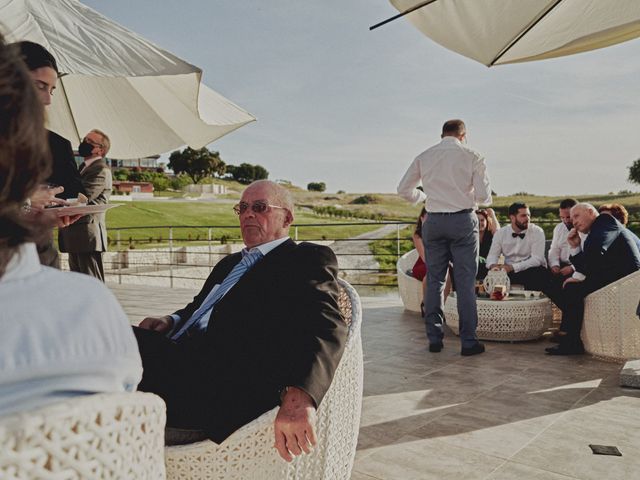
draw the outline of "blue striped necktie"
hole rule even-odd
[[[212,308],[240,279],[246,272],[252,268],[255,264],[264,255],[257,248],[253,248],[249,253],[243,254],[243,258],[238,262],[219,286],[215,292],[205,299],[200,307],[195,311],[187,322],[181,327],[179,331],[172,335],[172,340],[178,340],[186,333],[193,333],[197,330],[206,330]]]

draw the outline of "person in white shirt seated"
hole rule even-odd
[[[561,201],[559,207],[559,217],[561,222],[554,227],[553,235],[551,245],[548,254],[548,262],[553,281],[562,281],[572,275],[575,270],[570,262],[569,245],[567,239],[569,232],[573,227],[570,214],[571,208],[578,203],[575,199],[569,198]]]
[[[530,222],[530,210],[526,204],[517,202],[510,205],[508,212],[510,224],[499,229],[494,236],[486,262],[489,270],[501,269],[507,272],[512,284],[522,284],[526,290],[546,290],[548,282],[548,274],[544,252],[545,248],[545,238],[544,231],[538,226]],[[505,260],[504,264],[499,264],[500,255],[504,256]]]
[[[63,272],[40,264],[34,241],[57,221],[57,214],[34,208],[28,213],[24,208],[27,200],[50,173],[51,163],[44,121],[44,112],[27,68],[12,49],[7,47],[0,34],[0,176],[0,417],[40,407],[74,396],[102,392],[134,391],[142,375],[142,365],[136,342],[127,318],[117,301],[103,284],[85,275]]]

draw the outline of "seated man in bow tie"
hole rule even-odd
[[[522,284],[527,290],[545,290],[548,280],[548,273],[546,269],[545,252],[545,238],[544,231],[536,225],[530,223],[530,210],[526,204],[517,202],[510,205],[508,212],[510,224],[501,228],[495,233],[489,253],[486,260],[489,270],[496,269],[502,269],[507,272],[512,284]],[[498,262],[500,254],[504,255],[505,261],[501,266]]]
[[[176,430],[187,431],[186,443],[198,440],[198,431],[216,442],[221,442],[238,428],[278,405],[280,409],[275,422],[275,447],[285,460],[310,449],[315,442],[314,423],[316,410],[330,385],[345,345],[347,328],[338,306],[337,260],[329,247],[304,242],[296,245],[287,234],[293,219],[293,203],[287,189],[264,179],[248,186],[234,210],[239,215],[241,232],[246,247],[242,252],[228,256],[216,265],[199,293],[189,305],[171,315],[145,318],[135,330],[144,367],[140,390],[156,393],[164,399],[167,405],[168,436]]]

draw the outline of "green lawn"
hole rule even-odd
[[[150,201],[122,202],[119,207],[107,211],[108,235],[112,243],[116,240],[120,228],[121,247],[125,248],[134,243],[137,248],[151,247],[167,241],[169,237],[169,228],[151,228],[154,227],[188,227],[186,228],[174,228],[173,237],[178,244],[207,241],[208,235],[208,227],[212,225],[212,236],[214,240],[234,241],[240,239],[237,216],[232,210],[233,202],[217,203],[212,202]],[[297,209],[294,225],[300,225],[297,230],[299,240],[321,240],[327,238],[349,238],[379,228],[377,225],[344,225],[348,223],[354,223],[354,220],[320,217],[305,209]],[[323,226],[307,227],[303,224],[341,224],[337,226]],[[292,227],[291,234],[295,235],[296,229]]]
[[[218,226],[212,230],[213,239],[234,240],[239,239],[238,221],[231,209],[232,204],[240,197],[242,185],[233,185],[238,189],[218,198],[229,202],[206,202],[169,200],[152,202],[138,201],[122,203],[120,207],[108,211],[107,218],[110,240],[115,241],[118,227],[186,226],[191,227],[174,230],[174,239],[179,243],[206,241],[208,234],[207,226]],[[310,192],[295,188],[290,188],[296,204],[296,224],[319,223],[323,224],[361,222],[365,221],[354,218],[333,218],[315,215],[311,209],[315,206],[330,206],[360,215],[380,214],[384,219],[413,222],[421,209],[421,205],[412,205],[393,194],[369,193],[374,202],[362,205],[352,203],[365,194],[338,194]],[[557,206],[563,197],[527,195],[517,196],[494,197],[494,207],[503,225],[507,222],[507,207],[515,201],[523,201],[530,206],[535,221],[539,222],[550,238],[552,228],[557,221]],[[298,239],[317,240],[325,238],[348,238],[378,228],[370,226],[332,226],[298,227]],[[151,246],[168,241],[168,229],[143,228],[134,230],[121,230],[120,237],[126,248],[130,239],[137,243],[136,247]],[[616,202],[625,205],[629,211],[631,220],[640,221],[640,194],[621,195],[593,195],[579,196],[577,200],[590,202],[597,206],[605,203]],[[630,226],[635,232],[637,223]],[[548,220],[543,225],[541,219]]]

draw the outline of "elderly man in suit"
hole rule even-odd
[[[338,306],[337,261],[330,248],[306,242],[296,244],[287,235],[293,219],[293,203],[286,189],[272,182],[264,180],[255,182],[246,189],[234,210],[239,216],[242,237],[246,247],[242,252],[228,256],[216,265],[199,293],[189,305],[171,315],[145,318],[135,330],[143,362],[144,374],[139,389],[159,394],[167,403],[167,425],[193,433],[185,443],[199,439],[198,430],[216,442],[222,441],[240,427],[276,406],[281,405],[275,421],[275,446],[286,461],[315,445],[314,421],[317,408],[330,385],[345,345],[347,328]]]
[[[563,355],[582,354],[584,350],[580,335],[584,311],[584,299],[588,294],[640,269],[640,253],[631,233],[611,215],[600,215],[594,207],[587,203],[579,203],[570,209],[573,226],[567,238],[570,248],[570,261],[576,270],[572,276],[566,279],[561,287],[551,288],[550,297],[562,311],[563,323],[566,333],[561,339],[558,346],[546,348],[547,353],[551,355]],[[580,233],[588,235],[581,248]]]
[[[59,243],[60,251],[69,253],[69,266],[72,271],[88,274],[104,281],[104,272],[101,253],[107,250],[107,240],[105,212],[83,216],[75,223],[59,232]],[[110,138],[103,132],[94,128],[85,136],[78,149],[79,155],[85,159],[78,168],[89,205],[106,204],[109,200],[112,188],[112,174],[104,159],[110,148]]]

